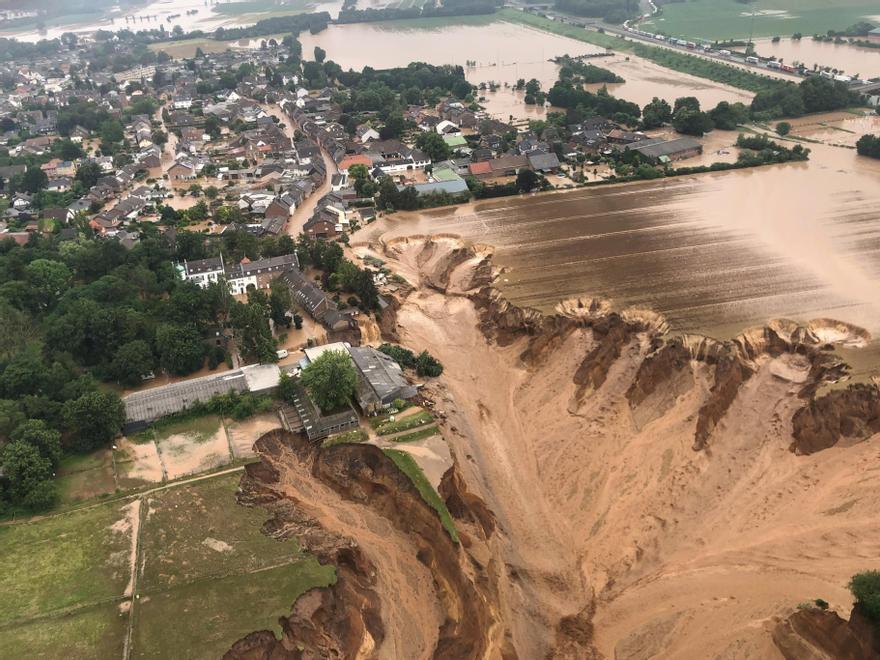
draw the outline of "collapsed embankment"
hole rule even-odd
[[[656,314],[633,308],[616,312],[608,302],[587,298],[562,302],[554,315],[515,306],[492,287],[491,256],[482,246],[468,253],[454,239],[396,239],[372,248],[413,286],[388,319],[396,340],[416,348],[428,345],[448,367],[445,378],[430,393],[449,413],[450,442],[461,457],[464,476],[497,516],[508,572],[500,590],[505,622],[521,654],[587,657],[594,652],[621,657],[647,657],[653,653],[701,657],[740,647],[768,657],[779,657],[768,631],[754,621],[778,615],[810,595],[836,598],[837,606],[848,607],[845,584],[880,540],[865,516],[879,499],[853,475],[872,452],[869,444],[827,457],[806,457],[818,447],[812,438],[821,430],[823,447],[870,435],[874,428],[877,388],[855,385],[816,399],[820,386],[846,378],[846,368],[832,349],[835,344],[858,345],[868,338],[860,329],[824,319],[804,324],[779,319],[724,342],[697,336],[668,337],[666,323]],[[644,606],[643,598],[661,606],[659,611]]]
[[[264,632],[241,641],[231,657],[620,657],[788,657],[774,626],[797,603],[822,596],[841,612],[852,606],[844,584],[880,552],[879,497],[875,482],[858,476],[877,458],[871,443],[839,442],[869,437],[876,429],[878,393],[874,387],[850,387],[816,398],[819,386],[845,377],[845,367],[828,348],[835,342],[856,343],[865,337],[857,329],[824,320],[805,325],[779,320],[725,342],[694,336],[669,337],[664,319],[640,309],[614,311],[608,302],[588,298],[566,301],[552,315],[511,305],[492,286],[491,250],[445,237],[394,240],[371,248],[408,282],[379,321],[383,337],[417,350],[428,348],[445,364],[444,376],[422,389],[442,418],[443,434],[458,462],[439,488],[463,535],[460,548],[452,544],[434,515],[375,451],[362,445],[321,451],[281,436],[259,441],[263,467],[249,468],[242,496],[274,513],[266,531],[300,537],[304,548],[340,568],[336,586],[300,598],[279,642]]]
[[[491,515],[451,469],[441,489],[461,530],[462,548],[454,543],[411,482],[380,449],[371,445],[341,445],[325,448],[310,443],[302,436],[278,430],[263,436],[255,444],[262,461],[246,467],[239,494],[239,503],[266,508],[272,515],[263,532],[277,538],[296,537],[303,549],[337,568],[335,585],[311,590],[298,599],[290,616],[281,619],[283,634],[280,640],[267,631],[255,632],[233,645],[226,658],[429,657],[441,658],[484,657],[493,645],[493,570],[468,553],[470,548],[486,543],[495,526]],[[418,607],[400,609],[407,599]],[[391,536],[381,534],[386,526],[395,530]],[[418,563],[418,575],[406,575]],[[320,504],[311,499],[322,495]],[[384,539],[377,545],[377,534]]]

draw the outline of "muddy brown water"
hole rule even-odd
[[[643,306],[665,314],[675,331],[704,333],[723,339],[772,318],[785,317],[801,320],[830,317],[863,326],[876,336],[880,329],[880,163],[857,157],[852,150],[816,145],[813,160],[802,163],[625,185],[599,187],[532,197],[509,198],[420,214],[391,216],[365,229],[355,240],[397,235],[450,233],[497,247],[495,263],[506,269],[498,283],[514,302],[548,311],[561,299],[585,295],[612,299],[616,307]]]
[[[580,56],[588,54],[605,53],[605,49],[569,38],[498,20],[487,25],[455,25],[415,28],[406,23],[332,25],[317,35],[301,34],[300,39],[307,57],[318,45],[326,50],[329,57],[343,67],[359,70],[366,66],[385,68],[405,65],[408,61],[421,61],[431,64],[454,64],[465,66],[468,80],[476,85],[493,81],[502,86],[498,92],[485,94],[487,111],[498,118],[533,118],[543,115],[542,110],[524,104],[522,94],[503,87],[504,83],[513,84],[519,79],[538,79],[546,90],[558,79],[558,67],[549,60],[562,55]],[[723,100],[749,102],[752,94],[731,87],[669,70],[635,57],[617,54],[612,57],[597,59],[595,63],[613,71],[625,79],[626,83],[608,86],[616,96],[644,105],[657,95],[671,101],[680,96],[695,95],[703,105],[710,107]]]
[[[785,62],[791,64],[802,63],[811,68],[815,65],[839,69],[852,76],[858,74],[865,79],[880,76],[880,49],[861,48],[846,44],[825,43],[813,40],[809,37],[805,37],[799,41],[785,38],[774,44],[770,39],[756,39],[756,49],[760,56],[781,58]]]

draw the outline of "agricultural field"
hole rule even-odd
[[[830,29],[842,30],[860,21],[870,21],[880,25],[880,5],[874,0],[758,0],[748,5],[736,0],[687,0],[665,5],[660,15],[642,23],[643,29],[650,31],[657,31],[674,36],[684,36],[696,39],[714,40],[749,37],[752,29],[752,13],[754,9],[754,37],[789,36],[797,31],[807,35],[826,32]]]
[[[276,541],[260,533],[266,512],[241,506],[234,499],[241,473],[194,479],[188,483],[160,488],[130,500],[110,502],[28,523],[0,527],[0,561],[6,568],[0,578],[0,657],[58,657],[58,649],[64,649],[64,658],[122,658],[127,647],[131,658],[217,658],[244,634],[261,629],[279,630],[278,621],[301,593],[315,586],[331,584],[335,573],[301,552],[295,541]]]
[[[316,0],[288,0],[284,2],[276,2],[272,0],[247,0],[238,2],[221,2],[212,7],[213,12],[229,16],[259,15],[263,18],[301,13],[312,10],[316,4]]]

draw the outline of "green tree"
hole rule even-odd
[[[781,136],[785,136],[789,134],[792,128],[790,123],[786,122],[780,122],[776,125],[776,129],[777,134]]]
[[[286,314],[291,308],[293,303],[289,287],[283,283],[279,278],[272,282],[269,299],[270,313],[272,319],[275,324],[289,326],[290,321]]]
[[[192,325],[163,324],[157,328],[155,344],[158,348],[160,365],[170,373],[176,375],[185,375],[197,370],[203,366],[205,355],[205,345],[196,327]]]
[[[405,123],[402,113],[398,112],[394,112],[389,115],[380,131],[380,135],[382,139],[392,139],[400,137],[400,136],[404,129]]]
[[[86,162],[81,164],[75,176],[76,180],[82,183],[84,188],[89,189],[96,185],[99,179],[103,174],[99,165],[94,162]]]
[[[667,101],[654,96],[652,101],[643,107],[643,127],[646,129],[658,128],[668,123],[672,120],[672,110]]]
[[[326,51],[322,48],[316,45],[314,49],[314,53],[315,61],[320,64],[324,62],[326,58]]]
[[[523,168],[517,173],[516,184],[517,190],[521,192],[529,192],[539,185],[540,179],[538,175],[530,169]]]
[[[110,145],[122,142],[124,138],[124,129],[120,121],[116,119],[108,119],[101,124],[100,127],[99,132],[102,143]]]
[[[748,108],[740,103],[731,104],[725,101],[717,103],[719,104],[708,113],[715,127],[722,130],[735,130],[739,125],[747,123],[750,119]]]
[[[46,509],[54,503],[56,496],[52,482],[52,465],[50,460],[42,456],[35,446],[20,441],[10,443],[3,448],[0,460],[4,475],[9,484],[8,491],[11,500],[15,503],[34,510]]]
[[[42,308],[52,307],[64,292],[68,289],[72,275],[67,265],[61,262],[48,259],[36,259],[25,267],[25,276],[39,297],[39,303]]]
[[[94,390],[86,393],[75,399],[69,400],[63,405],[63,416],[66,427],[72,434],[74,447],[79,451],[89,451],[109,445],[112,440],[120,431],[125,421],[125,410],[121,399],[114,393]]]
[[[51,462],[52,467],[57,467],[62,455],[61,434],[56,430],[49,427],[44,420],[36,419],[30,419],[19,425],[12,433],[10,437],[12,442],[22,442],[33,446],[39,451],[40,455]]]
[[[425,153],[431,161],[437,162],[449,159],[451,152],[450,148],[439,134],[435,132],[421,132],[416,139],[416,147]]]
[[[154,359],[152,351],[148,343],[142,340],[134,340],[120,346],[113,358],[110,370],[119,383],[129,386],[135,386],[141,383],[143,376],[151,372],[154,367]]]
[[[699,111],[695,111],[688,107],[684,106],[675,112],[673,119],[673,126],[677,132],[687,135],[702,136],[707,132],[711,131],[714,126],[712,121],[707,113]]]
[[[33,194],[45,189],[48,182],[48,177],[46,173],[37,166],[28,166],[26,170],[21,177],[21,182],[20,186],[22,191]]]
[[[0,441],[7,440],[15,429],[26,421],[25,417],[18,402],[12,399],[0,399]]]
[[[327,412],[334,411],[346,405],[350,400],[355,390],[357,378],[355,370],[350,357],[346,352],[338,351],[326,351],[303,370],[300,379],[312,399],[321,410]]]
[[[857,607],[875,624],[880,624],[880,571],[873,570],[863,572],[853,576],[849,584],[849,588],[856,602]]]
[[[282,400],[292,403],[297,390],[297,384],[295,379],[282,371],[279,382],[277,393]]]
[[[235,303],[230,311],[231,322],[235,333],[237,345],[242,354],[258,361],[263,364],[277,362],[277,355],[269,324],[269,305],[265,295],[261,292],[252,292],[249,296],[248,304]]]
[[[678,113],[682,108],[686,108],[694,112],[699,112],[701,109],[699,100],[695,97],[680,97],[676,99],[673,109],[673,114]]]
[[[856,146],[858,154],[864,156],[875,158],[880,158],[880,136],[867,134],[858,139]]]
[[[415,364],[417,375],[422,376],[437,377],[441,375],[443,371],[443,365],[426,351],[422,351],[415,359]]]

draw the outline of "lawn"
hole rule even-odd
[[[414,484],[424,501],[436,511],[443,526],[455,543],[459,542],[458,534],[451,516],[444,502],[430,483],[425,475],[412,456],[405,452],[393,449],[384,449],[383,451]]]
[[[91,454],[81,455],[68,455],[63,458],[58,469],[58,474],[56,482],[59,490],[61,507],[85,501],[97,497],[114,493],[116,489],[113,467],[113,458],[110,450],[103,449]]]
[[[174,58],[191,58],[195,56],[197,50],[201,49],[205,54],[223,52],[228,50],[233,42],[223,41],[206,38],[194,38],[181,40],[150,44],[148,48],[156,52],[164,51],[170,56]]]
[[[176,435],[186,435],[196,442],[203,442],[213,437],[222,424],[222,420],[216,415],[211,414],[203,416],[186,418],[165,422],[159,421],[134,438],[136,442],[153,441],[159,442]]]
[[[366,432],[361,429],[357,429],[343,433],[334,435],[327,438],[322,444],[323,447],[329,447],[337,445],[362,443],[366,442],[368,438]]]
[[[157,492],[147,497],[147,507],[150,513],[141,537],[144,565],[138,590],[149,592],[205,578],[250,572],[303,559],[296,541],[279,542],[259,532],[268,515],[263,509],[243,507],[236,502],[235,495],[242,474],[235,473]]]
[[[268,515],[263,509],[242,507],[235,499],[240,473],[203,480],[192,484],[157,492],[147,498],[146,507],[150,513],[141,536],[143,571],[138,587],[139,599],[136,606],[132,657],[155,658],[181,657],[180,649],[190,649],[186,657],[217,658],[240,637],[257,630],[272,629],[279,633],[277,619],[288,612],[298,596],[307,589],[332,583],[335,573],[332,566],[321,566],[311,557],[301,552],[295,540],[277,541],[263,534],[260,530]]]
[[[321,567],[314,559],[307,559],[268,570],[187,584],[159,593],[140,597],[136,615],[136,625],[132,643],[131,658],[219,658],[236,641],[250,632],[269,629],[280,635],[278,619],[289,613],[295,600],[311,587],[331,585],[335,578],[333,567]]]
[[[418,441],[438,434],[440,430],[435,426],[431,426],[431,427],[394,437],[391,441],[397,443],[406,443]]]
[[[95,658],[122,658],[128,619],[116,603],[105,603],[79,610],[72,614],[57,617],[49,621],[39,620],[0,629],[0,656],[7,658],[38,658],[55,659],[61,657],[70,660],[89,660]]]
[[[380,423],[374,426],[378,435],[383,436],[405,431],[429,424],[434,422],[434,418],[429,412],[422,410],[420,412],[396,419],[395,421],[388,421]]]
[[[788,36],[797,31],[809,36],[815,33],[825,33],[828,29],[841,30],[855,23],[880,15],[880,4],[875,0],[758,0],[751,4],[744,4],[735,0],[688,0],[684,2],[666,4],[661,15],[643,23],[644,30],[661,31],[666,34],[711,40],[730,38],[748,38],[752,29],[752,10],[755,9],[754,37]]]
[[[0,598],[0,627],[17,620],[122,597],[129,580],[131,537],[123,502],[115,502],[34,522],[0,527]]]

